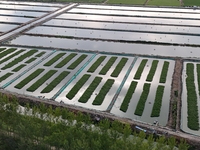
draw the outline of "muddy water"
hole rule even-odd
[[[104,9],[120,10],[129,10],[138,11],[136,10],[145,11],[151,11],[166,12],[180,12],[195,13],[200,13],[200,10],[196,9],[191,9],[193,8],[189,9],[181,8],[176,9],[178,8],[166,8],[150,7],[134,7],[130,6],[132,7],[120,6],[112,6],[96,5],[87,5],[83,4],[83,5],[76,6],[79,8],[89,8]]]
[[[1,24],[0,22],[0,32],[6,32],[18,26],[19,25],[9,24]]]
[[[143,31],[150,32],[168,32],[172,33],[191,34],[196,34],[200,33],[200,28],[198,27],[187,27],[178,26],[180,27],[174,26],[168,26],[162,25],[164,26],[158,25],[152,25],[136,24],[118,23],[100,22],[96,21],[94,22],[88,21],[70,20],[53,19],[43,24],[44,25],[54,26],[67,27],[85,28],[89,28],[106,29],[125,30]]]
[[[144,23],[159,24],[176,25],[185,25],[183,26],[192,25],[199,26],[200,24],[200,20],[193,20],[181,19],[183,20],[177,19],[172,19],[162,18],[158,18],[150,17],[152,18],[137,17],[115,16],[103,15],[81,14],[67,14],[65,13],[55,18],[70,19],[74,19],[79,20],[77,19],[85,20],[104,21],[115,22],[119,22],[136,23]]]
[[[191,18],[195,19],[199,19],[200,17],[200,15],[198,14],[179,13],[175,13],[161,12],[153,12],[137,11],[127,11],[111,10],[105,10],[91,9],[87,9],[75,8],[70,10],[67,12],[78,13],[95,14],[100,14],[113,15],[117,15],[134,16],[142,16],[153,17],[170,18],[187,18],[191,19]]]
[[[37,12],[25,11],[11,10],[0,10],[0,14],[3,15],[8,16],[6,15],[20,16],[24,17],[25,16],[34,17],[38,17],[43,15],[47,13],[43,12]]]
[[[200,43],[199,44],[200,38],[200,36],[179,35],[164,34],[146,33],[133,32],[117,31],[94,30],[90,29],[79,29],[65,28],[61,28],[53,27],[55,28],[49,27],[37,27],[33,29],[28,31],[27,33],[38,34],[50,35],[65,36],[70,36],[82,38],[101,39],[107,40],[105,39],[113,40],[117,40],[136,41],[148,41],[166,43],[172,43],[181,44],[186,43],[184,44],[199,45]]]
[[[150,44],[137,44],[112,42],[102,41],[87,40],[75,39],[50,38],[47,37],[31,36],[24,35],[19,37],[17,37],[8,43],[16,45],[33,46],[51,47],[58,48],[70,49],[74,50],[77,49],[82,50],[99,51],[104,52],[119,53],[140,54],[148,55],[161,56],[166,56],[177,57],[175,56],[189,58],[193,57],[194,58],[198,58],[199,55],[200,57],[200,48],[198,47],[193,47],[173,46],[149,45]]]

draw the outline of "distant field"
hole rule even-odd
[[[198,0],[183,0],[184,6],[200,6],[200,1]]]
[[[147,4],[148,5],[165,6],[180,6],[180,4],[179,0],[149,0]],[[189,1],[191,0],[186,0]],[[196,0],[192,0],[194,1]]]
[[[144,4],[146,0],[108,0],[108,2],[106,3],[111,4],[134,4],[143,5]]]

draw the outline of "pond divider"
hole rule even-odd
[[[44,60],[56,52],[56,50],[53,50],[53,51],[41,59],[36,63],[34,64],[23,72],[10,81],[3,85],[1,88],[3,88],[3,89],[7,87],[22,76],[32,69],[39,64]]]
[[[106,110],[108,112],[110,112],[113,106],[116,101],[116,100],[124,85],[133,67],[138,58],[137,56],[136,56],[128,69],[125,76],[124,77],[117,91],[111,101],[111,102]]]
[[[92,54],[92,57],[78,70],[71,78],[57,93],[50,99],[55,100],[64,90],[76,77],[77,76],[81,73],[88,64],[94,59],[97,54],[96,52],[93,56]]]

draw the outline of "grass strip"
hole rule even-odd
[[[193,130],[199,130],[199,121],[197,101],[197,96],[195,88],[194,79],[194,64],[190,63],[187,63],[186,70],[187,77],[186,80],[187,96],[187,101],[188,117],[188,128],[192,129]]]
[[[127,63],[128,59],[129,58],[122,58],[114,70],[111,75],[113,77],[118,77],[118,76],[125,65]]]
[[[0,54],[0,59],[9,54],[15,51],[17,49],[15,48],[12,48],[8,49],[4,51],[1,53]]]
[[[84,55],[82,55],[67,68],[67,69],[71,69],[71,70],[76,68],[88,55],[82,54]]]
[[[0,82],[1,82],[6,79],[14,73],[6,73],[6,74],[0,77]]]
[[[160,112],[162,104],[162,100],[164,91],[164,86],[160,85],[157,87],[156,95],[153,107],[151,114],[151,117],[159,117],[160,116]]]
[[[40,52],[40,53],[35,56],[35,57],[39,57],[43,56],[46,52]]]
[[[198,64],[196,65],[197,69],[197,74],[198,86],[199,96],[200,94],[200,64]]]
[[[50,66],[57,61],[64,55],[67,53],[60,53],[58,54],[46,63],[45,62],[44,66]]]
[[[58,71],[56,70],[51,70],[49,71],[39,79],[27,89],[27,91],[34,92],[36,90],[45,82]]]
[[[95,77],[95,78],[86,90],[83,94],[78,101],[82,103],[86,103],[90,98],[92,94],[100,83],[102,79],[102,77]]]
[[[134,79],[138,79],[139,80],[143,71],[146,64],[148,60],[147,59],[143,59],[142,62],[141,62],[139,67],[134,77]]]
[[[160,82],[161,83],[165,83],[166,81],[167,74],[168,72],[169,62],[165,61],[164,62],[164,63],[161,74],[160,79],[159,83]]]
[[[2,51],[6,49],[7,48],[0,48],[0,51]]]
[[[93,73],[105,59],[106,57],[107,56],[102,56],[100,57],[99,57],[93,65],[89,68],[87,72]]]
[[[36,60],[38,58],[31,58],[24,63],[30,63]]]
[[[126,96],[125,96],[120,108],[121,111],[126,112],[128,108],[130,101],[134,92],[135,92],[135,88],[136,88],[138,82],[132,81],[130,86],[129,87],[128,92],[127,90]]]
[[[99,74],[104,75],[105,75],[114,63],[116,61],[117,57],[111,57],[109,60],[99,73]]]
[[[151,68],[147,77],[146,81],[152,82],[150,81],[152,81],[155,74],[156,68],[157,70],[158,60],[153,60],[151,67]]]
[[[5,65],[2,69],[3,70],[8,69],[6,68],[10,68],[15,65],[27,58],[31,56],[39,50],[31,50],[26,53],[13,60],[13,61]]]
[[[65,71],[64,71],[59,75],[47,86],[40,92],[42,93],[47,93],[51,92],[63,79],[71,72]]]
[[[67,98],[71,100],[73,97],[74,99],[74,97],[78,92],[81,88],[87,81],[90,77],[91,75],[86,74],[84,75],[83,75],[81,79],[77,82],[66,96]]]
[[[115,80],[111,79],[108,79],[101,89],[99,93],[95,98],[92,104],[95,105],[101,105],[106,95],[107,94],[114,83]]]
[[[140,116],[142,116],[144,110],[145,104],[149,93],[150,85],[151,84],[145,83],[143,87],[143,91],[138,102],[136,109],[134,114]]]
[[[72,53],[69,55],[59,63],[54,67],[56,68],[61,68],[65,65],[78,54],[75,53]]]
[[[32,80],[35,78],[44,71],[44,69],[40,69],[42,68],[38,69],[31,74],[19,83],[15,86],[15,88],[20,89],[22,88]]]
[[[0,65],[1,64],[16,56],[23,52],[24,51],[26,50],[20,50],[11,55],[0,61]]]
[[[22,69],[22,68],[26,66],[25,64],[22,64],[20,65],[11,71],[16,72],[17,72]]]

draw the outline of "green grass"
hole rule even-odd
[[[42,68],[38,69],[31,74],[19,83],[15,86],[15,88],[20,89],[22,88],[32,80],[35,78],[44,71],[44,69],[40,69]]]
[[[183,0],[184,6],[200,6],[200,1],[198,0]]]
[[[199,96],[200,94],[200,64],[198,64],[196,65],[197,69],[197,74],[198,86]]]
[[[0,52],[6,49],[7,48],[0,48]]]
[[[88,55],[82,54],[84,55],[82,55],[67,68],[67,69],[71,69],[72,70],[76,68]]]
[[[143,91],[138,102],[136,109],[134,114],[140,116],[142,116],[144,109],[145,105],[149,92],[150,88],[150,84],[146,83],[145,83],[143,87]]]
[[[153,60],[152,65],[146,80],[147,81],[151,82],[153,79],[155,72],[157,68],[158,62],[158,60]]]
[[[148,5],[164,6],[180,6],[180,2],[177,0],[149,0],[147,4]]]
[[[169,62],[165,61],[164,62],[164,63],[161,74],[160,79],[159,83],[160,82],[161,83],[165,83],[166,81],[167,74],[168,72]]]
[[[104,75],[105,75],[114,63],[116,61],[117,57],[111,57],[109,60],[99,73],[99,74]]]
[[[128,59],[129,58],[122,58],[118,64],[115,69],[112,73],[111,76],[114,77],[118,77],[118,76],[125,65],[127,63]]]
[[[194,64],[190,63],[187,63],[186,70],[187,77],[186,80],[187,96],[187,102],[188,106],[187,104],[188,114],[188,128],[192,129],[193,130],[199,130],[199,121],[197,101],[197,96],[195,88],[194,79]]]
[[[78,92],[81,88],[87,81],[90,77],[91,75],[86,74],[84,75],[83,75],[81,79],[77,82],[66,96],[67,98],[71,100],[73,97],[74,99],[74,97]]]
[[[125,96],[120,108],[121,111],[126,112],[128,108],[130,101],[134,92],[135,92],[135,88],[136,88],[138,82],[132,81],[130,86],[126,94],[126,96]]]
[[[52,82],[41,91],[41,93],[49,93],[50,92],[63,80],[70,72],[67,71],[63,71],[60,75],[55,78]]]
[[[95,77],[95,78],[86,90],[83,94],[78,101],[82,103],[86,103],[90,98],[92,94],[100,83],[102,79],[102,77]]]
[[[39,50],[31,50],[26,53],[13,60],[13,61],[5,65],[2,69],[3,70],[8,69],[6,68],[10,68],[15,65],[27,58],[31,56]]]
[[[8,49],[0,53],[0,59],[9,54],[15,51],[17,49],[15,48],[12,48]]]
[[[95,98],[92,104],[95,105],[101,105],[102,104],[104,99],[106,95],[107,94],[114,83],[115,80],[111,79],[108,79],[101,89],[97,96]]]
[[[58,54],[46,63],[45,62],[44,66],[50,66],[57,61],[64,55],[67,53],[60,53]]]
[[[16,72],[17,72],[22,69],[22,68],[26,66],[25,64],[22,64],[20,65],[11,71]]]
[[[146,0],[108,0],[108,2],[106,3],[111,4],[130,4],[143,5],[144,4]]]
[[[107,56],[102,56],[100,57],[99,57],[93,65],[89,68],[87,72],[93,73],[105,59],[106,57]]]
[[[20,50],[11,55],[7,57],[0,61],[0,65],[1,64],[16,56],[25,51],[26,50]]]
[[[139,66],[137,71],[134,77],[134,79],[138,79],[139,80],[143,71],[146,64],[148,60],[147,59],[143,59],[140,64],[140,66]]]
[[[35,56],[35,57],[39,57],[43,56],[46,52],[40,52],[40,53]]]
[[[65,65],[78,54],[75,53],[72,53],[69,55],[59,63],[54,67],[56,68],[61,68]]]
[[[27,89],[27,91],[32,92],[34,92],[36,90],[45,82],[57,72],[57,70],[51,70],[49,71],[39,79]]]
[[[24,63],[30,63],[36,60],[38,58],[31,58]]]
[[[160,112],[162,104],[162,100],[164,91],[164,86],[160,85],[157,87],[156,95],[152,111],[151,116],[152,117],[159,117],[160,116]]]
[[[11,76],[13,73],[6,73],[6,74],[0,77],[0,82],[1,82]]]

